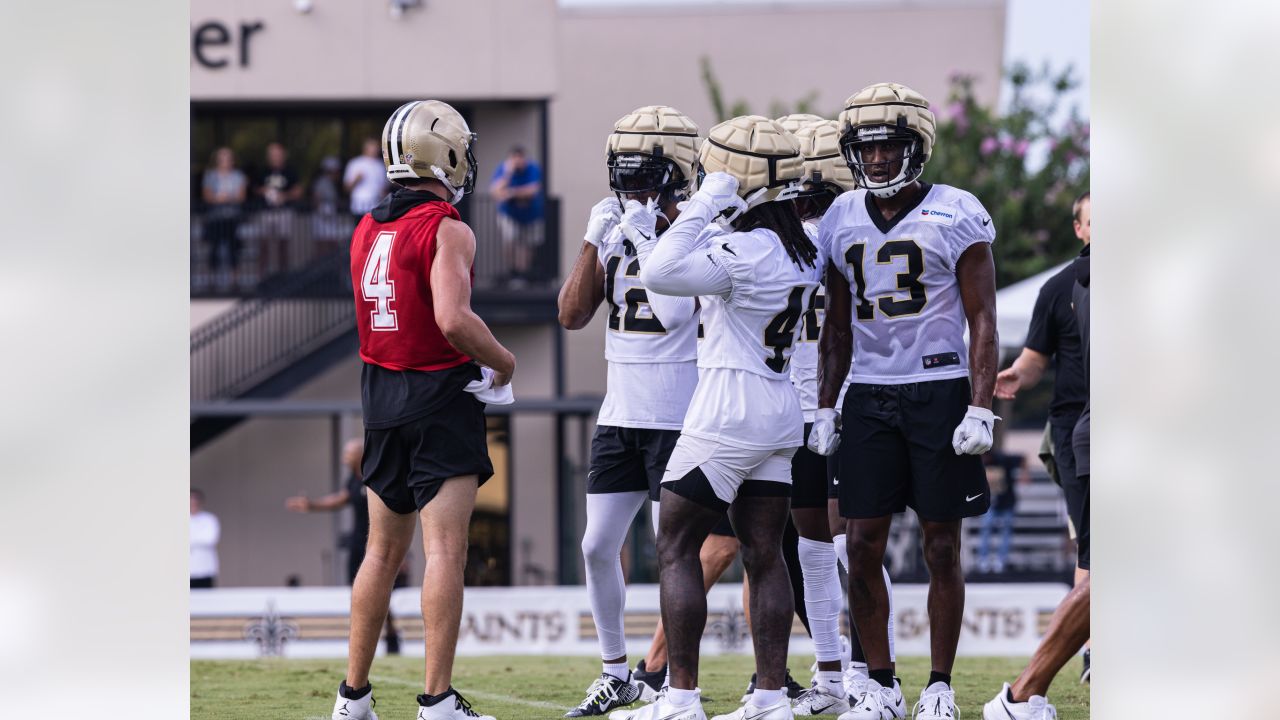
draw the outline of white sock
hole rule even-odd
[[[603,672],[608,674],[620,680],[626,681],[629,677],[629,668],[627,662],[614,664],[608,663],[603,663]]]
[[[846,696],[843,683],[843,673],[839,671],[819,671],[815,674],[814,678],[818,687],[822,687],[836,697],[842,698]]]
[[[844,569],[847,574],[848,571],[848,558],[847,537],[845,533],[834,536],[832,541],[840,567]]]
[[[602,658],[616,658],[626,654],[625,632],[623,614],[626,590],[620,559],[620,553],[631,523],[646,498],[645,491],[630,492],[587,494],[586,499],[587,522],[582,544],[588,590]]]
[[[848,666],[847,671],[861,678],[868,678],[869,676],[868,663],[851,661]]]
[[[781,701],[786,697],[785,689],[766,690],[758,688],[754,691],[749,703],[758,708],[763,708],[771,706]]]
[[[835,556],[829,543],[801,537],[798,541],[798,553],[802,571],[805,595],[804,601],[815,648],[815,656],[819,662],[840,660],[842,654],[839,636],[839,616],[843,606],[843,594],[841,590]]]
[[[676,707],[685,707],[691,704],[697,700],[699,695],[698,689],[682,689],[672,687],[668,688],[666,698],[670,704]]]

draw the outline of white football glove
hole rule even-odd
[[[838,447],[841,439],[838,428],[839,422],[839,416],[834,408],[818,408],[815,413],[814,419],[806,445],[812,452],[824,456],[832,456]]]
[[[617,198],[612,196],[598,202],[591,210],[584,240],[598,249],[609,231],[618,223],[622,213],[622,208]]]
[[[953,433],[952,445],[956,454],[980,455],[990,450],[993,444],[992,434],[995,421],[1001,419],[993,414],[991,410],[975,406],[969,406],[966,415]]]
[[[656,236],[656,225],[658,213],[658,207],[655,201],[651,200],[644,204],[636,200],[628,200],[625,204],[625,208],[619,226],[625,237],[637,247],[653,243]]]
[[[708,201],[714,212],[717,216],[728,208],[740,208],[745,210],[746,204],[737,194],[739,184],[736,178],[726,172],[720,171],[706,175],[701,182],[695,196],[701,196]]]

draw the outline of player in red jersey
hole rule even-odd
[[[480,717],[450,684],[461,616],[468,529],[478,487],[494,474],[487,450],[484,405],[472,391],[507,386],[515,369],[515,357],[499,343],[469,305],[476,238],[452,205],[473,188],[476,168],[471,148],[475,138],[464,119],[448,104],[431,100],[410,102],[395,111],[383,129],[382,144],[388,179],[400,186],[359,222],[351,244],[351,268],[360,341],[365,447],[361,468],[369,492],[370,533],[366,553],[352,589],[348,668],[332,716],[336,720],[376,720],[368,675],[388,606],[394,576],[413,539],[416,524],[421,523],[426,563],[422,597],[425,644],[425,693],[419,696],[419,720]]]

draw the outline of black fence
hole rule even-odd
[[[357,218],[345,212],[282,208],[232,211],[195,207],[191,216],[190,237],[191,296],[202,298],[239,298],[269,295],[321,260],[339,257],[344,264]],[[486,195],[466,197],[457,209],[476,235],[475,286],[477,291],[553,287],[559,277],[560,205],[558,198],[545,198],[543,219],[521,226],[499,215],[497,201]]]

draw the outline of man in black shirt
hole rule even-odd
[[[1077,287],[1077,272],[1074,264],[1070,264],[1047,281],[1040,291],[1033,313],[1024,349],[1012,366],[997,374],[995,397],[1012,400],[1019,390],[1029,388],[1038,383],[1052,359],[1055,364],[1055,381],[1047,431],[1053,448],[1053,461],[1056,466],[1056,478],[1063,488],[1072,538],[1081,544],[1081,528],[1087,523],[1086,508],[1087,486],[1077,468],[1072,436],[1089,397],[1086,356],[1073,299],[1073,289]],[[1086,190],[1073,204],[1074,231],[1088,252],[1091,235],[1090,212],[1090,194]],[[1074,583],[1079,585],[1087,574],[1087,569],[1077,566]],[[1086,648],[1086,678],[1087,674],[1088,652]]]
[[[304,513],[322,511],[334,512],[348,506],[353,509],[353,523],[350,535],[345,539],[348,552],[347,577],[348,584],[353,584],[364,557],[369,531],[369,514],[367,497],[361,470],[361,463],[364,445],[361,439],[351,439],[343,446],[342,461],[349,473],[343,487],[337,491],[314,499],[301,495],[288,498],[285,503],[286,509],[295,512]],[[399,636],[389,611],[386,623],[386,642],[388,654],[399,654]],[[394,580],[393,587],[404,587],[408,585],[407,561],[401,567]]]
[[[267,166],[258,174],[253,191],[262,207],[257,217],[257,224],[260,234],[260,266],[263,274],[289,269],[290,242],[294,235],[295,205],[302,197],[303,187],[296,172],[287,162],[288,154],[283,145],[276,141],[268,145],[266,152]]]

